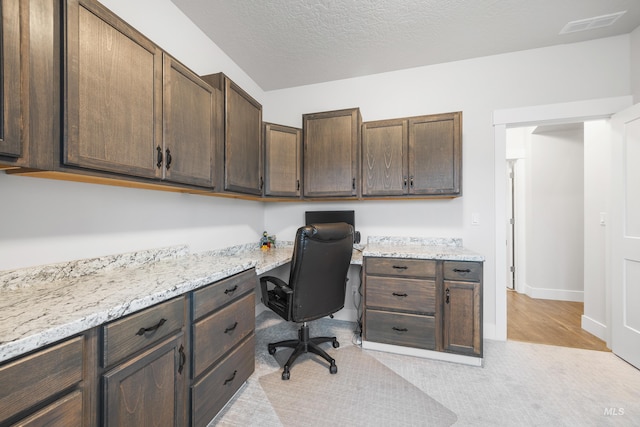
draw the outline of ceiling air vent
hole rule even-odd
[[[594,29],[609,26],[619,19],[626,11],[619,12],[585,19],[573,21],[566,24],[559,34],[564,34]]]

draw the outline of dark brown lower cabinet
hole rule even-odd
[[[0,425],[37,426],[77,426],[84,425],[83,416],[84,344],[84,336],[78,336],[12,361],[0,366]]]
[[[482,357],[482,262],[364,257],[364,312],[363,339],[368,342],[444,352],[477,357]]]
[[[184,375],[183,368],[185,355],[182,332],[156,345],[137,356],[117,366],[103,375],[104,392],[103,396],[104,414],[104,425],[109,426],[178,426],[184,423],[182,409]]]

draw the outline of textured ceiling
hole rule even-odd
[[[640,25],[640,1],[636,0],[171,0],[264,90],[272,90],[503,53],[588,40],[629,33]],[[568,22],[622,11],[627,11],[613,26],[562,35],[558,34]]]

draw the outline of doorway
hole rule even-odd
[[[494,111],[494,139],[495,149],[494,153],[495,213],[495,226],[496,242],[494,263],[496,275],[495,300],[495,329],[493,336],[500,340],[507,340],[507,275],[503,273],[507,270],[507,244],[506,216],[506,187],[504,183],[506,172],[505,156],[506,152],[506,136],[508,127],[522,126],[532,123],[557,124],[612,117],[611,115],[632,105],[632,98],[628,96],[559,104],[545,105]],[[608,344],[610,344],[609,331],[606,327],[602,332],[606,335]],[[606,283],[606,293],[610,287]]]

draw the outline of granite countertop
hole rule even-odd
[[[254,267],[258,276],[291,261],[293,248],[292,242],[263,252],[253,244],[243,245],[192,255],[185,246],[172,247],[9,271],[0,271],[0,362],[4,361],[193,290]],[[481,261],[484,257],[462,248],[461,241],[449,242],[380,238],[369,238],[367,246],[357,245],[353,250],[352,264],[362,265],[363,256],[383,256]]]

